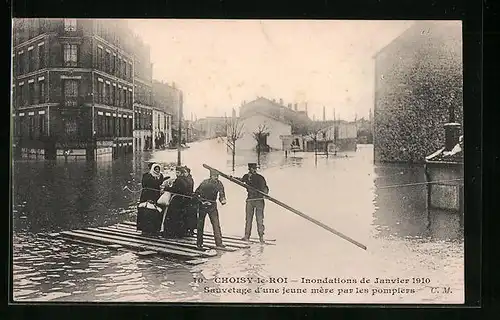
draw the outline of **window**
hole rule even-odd
[[[30,139],[34,139],[34,135],[35,121],[35,117],[33,116],[29,116],[29,123],[28,121],[29,127],[28,126],[29,137]]]
[[[112,127],[113,129],[112,125],[113,125],[112,121],[112,117],[110,116],[106,116],[106,136],[112,136]]]
[[[34,82],[32,82],[28,84],[28,104],[30,105],[34,104],[35,93],[34,86]]]
[[[34,71],[34,63],[33,54],[33,50],[28,50],[27,56],[28,58],[28,72]]]
[[[117,76],[120,77],[121,77],[122,73],[122,62],[121,58],[118,58],[117,64],[118,62],[117,71]]]
[[[103,60],[103,49],[99,47],[97,49],[97,68],[101,70],[102,70],[103,66],[102,64]]]
[[[45,103],[45,82],[43,81],[39,81],[39,103]]]
[[[111,89],[111,85],[109,84],[107,84],[106,87],[106,104],[111,105],[112,105]]]
[[[22,106],[24,101],[23,100],[23,85],[19,86],[18,90],[16,90],[16,100],[17,98],[16,105],[18,106]]]
[[[127,96],[127,92],[126,88],[123,89],[124,101],[124,105],[122,106],[126,107],[128,104]]]
[[[119,91],[120,93],[119,88],[118,90],[115,86],[114,89],[114,99],[115,97],[114,104],[115,106],[119,106]]]
[[[46,118],[45,114],[40,114],[39,117],[39,136],[45,136],[46,134]]]
[[[116,55],[113,55],[112,60],[112,74],[115,75],[116,75],[116,62],[117,58]]]
[[[109,104],[111,105],[115,105],[115,86],[111,86],[110,89],[110,99]]]
[[[69,67],[76,67],[78,62],[78,46],[74,44],[64,44],[64,66]]]
[[[20,53],[22,54],[19,54],[18,63],[18,68],[19,74],[23,74],[24,72],[24,53]]]
[[[115,57],[113,55],[112,57],[110,53],[109,56],[109,58],[110,72],[108,73],[113,74],[114,74],[114,61]]]
[[[110,56],[111,56],[109,52],[106,51],[105,66],[105,71],[109,73],[111,69],[111,60]]]
[[[107,86],[104,84],[102,84],[102,90],[103,88],[102,93],[101,102],[105,104],[108,104],[108,95],[106,93]]]
[[[65,105],[68,106],[76,106],[79,94],[79,82],[76,80],[64,80],[64,95]]]
[[[67,31],[76,31],[77,24],[77,20],[75,19],[64,19],[64,30]]]
[[[100,103],[104,103],[104,95],[105,91],[104,87],[104,83],[99,81],[98,84],[98,102]]]
[[[43,45],[39,45],[38,48],[38,53],[39,67],[40,69],[45,68],[45,46]]]
[[[68,119],[64,121],[63,120],[64,126],[64,130],[66,135],[71,136],[75,136],[77,133],[77,125],[76,120],[72,119]]]

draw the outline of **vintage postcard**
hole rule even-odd
[[[277,20],[76,19],[13,18],[11,93],[13,197],[12,281],[14,302],[296,303],[365,304],[464,304],[464,181],[462,23],[458,21]]]

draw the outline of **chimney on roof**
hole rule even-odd
[[[296,102],[294,105],[294,110],[297,111],[298,111],[298,105]]]
[[[280,98],[279,100],[279,104],[282,105],[283,105],[283,99]]]
[[[272,99],[272,102],[275,103],[277,101],[274,99]]]
[[[326,121],[325,106],[323,106],[323,121]]]
[[[308,114],[308,110],[307,101],[305,104],[305,111],[307,117]]]

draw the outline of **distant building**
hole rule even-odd
[[[314,133],[316,133],[316,146],[317,150],[324,150],[333,148],[339,151],[356,151],[357,141],[357,134],[356,123],[343,120],[330,120],[326,121],[314,121],[311,125],[311,134],[304,136],[304,141],[303,146],[304,151],[314,151],[315,146]]]
[[[59,157],[78,157],[90,159],[105,156],[117,156],[123,153],[132,152],[133,126],[134,39],[125,22],[121,20],[56,19],[28,18],[30,19],[13,19],[12,84],[12,112],[14,128],[14,144],[15,152],[20,155],[52,159]]]
[[[163,117],[164,124],[162,130],[157,129],[154,137],[165,135],[165,146],[177,142],[177,137],[179,110],[182,98],[182,91],[176,87],[175,83],[169,84],[162,81],[153,80],[153,104],[154,108],[160,114],[160,118]]]
[[[263,97],[260,97],[255,100],[244,104],[240,107],[239,117],[243,127],[243,135],[238,141],[237,148],[243,150],[255,150],[257,143],[254,134],[264,129],[268,134],[262,143],[267,145],[271,150],[283,150],[283,142],[280,136],[290,135],[305,131],[310,120],[305,113],[299,112],[292,109],[290,104],[287,108],[281,104]]]
[[[134,54],[134,106],[134,130],[133,134],[134,138],[134,152],[140,152],[146,150],[154,149],[153,123],[154,112],[152,94],[152,64],[150,58],[150,50],[149,46],[143,43],[139,38],[135,38],[136,44]]]
[[[225,131],[226,117],[207,117],[196,120],[193,124],[193,128],[197,133],[199,139],[211,139],[219,137],[225,136],[226,132]]]
[[[460,22],[442,21],[419,21],[375,55],[375,100],[373,128],[374,134],[374,162],[424,162],[426,156],[439,149],[444,143],[445,136],[443,126],[447,122],[463,123],[462,27]]]

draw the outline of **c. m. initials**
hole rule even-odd
[[[435,293],[440,294],[438,293],[451,294],[452,292],[452,291],[450,287],[431,287],[431,293]]]

